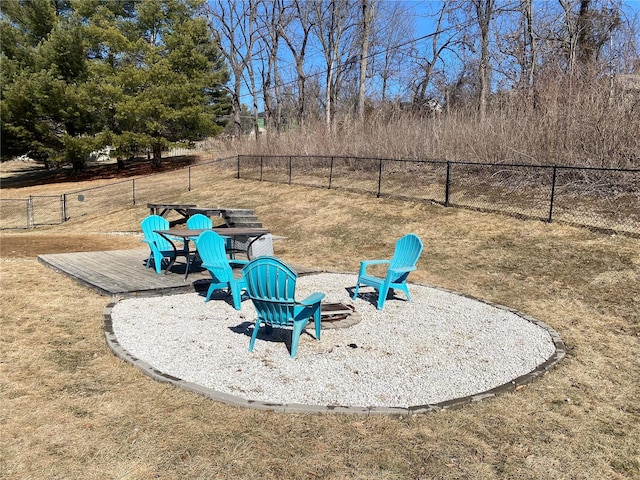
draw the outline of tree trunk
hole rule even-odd
[[[489,43],[490,23],[493,12],[494,0],[476,0],[476,5],[475,3],[478,24],[480,31],[481,55],[479,69],[478,73],[480,86],[479,85],[478,109],[480,120],[484,119],[486,115],[487,106],[490,89],[489,60]]]
[[[161,167],[162,153],[162,145],[158,143],[159,144],[154,144],[152,147],[153,153],[153,157],[151,163],[152,167],[157,168]]]
[[[537,94],[536,89],[536,75],[537,47],[533,29],[534,19],[533,0],[524,0],[523,4],[524,28],[523,34],[525,51],[523,55],[523,79],[522,83],[525,84],[527,99],[530,99],[530,108],[536,109]]]
[[[305,109],[306,101],[305,82],[306,78],[304,72],[303,66],[303,62],[296,59],[297,82],[298,86],[299,103],[297,115],[299,125],[303,126],[305,122],[306,112],[306,107]]]
[[[364,123],[365,111],[366,76],[368,61],[371,25],[373,17],[373,5],[371,0],[362,0],[362,42],[360,58],[360,66],[358,92],[357,112],[360,123]]]
[[[328,131],[331,129],[331,105],[333,93],[332,94],[333,74],[333,60],[329,65],[326,76],[325,95],[325,125]]]
[[[233,122],[233,134],[236,139],[242,138],[241,108],[239,97],[240,93],[240,86],[238,81],[238,84],[234,90],[232,94],[232,100]]]

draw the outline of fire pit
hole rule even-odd
[[[355,306],[342,303],[322,303],[321,308],[321,323],[323,329],[329,329],[348,328],[358,323],[361,319],[361,315],[355,311]]]

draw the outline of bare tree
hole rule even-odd
[[[443,54],[446,50],[450,50],[459,44],[460,31],[445,28],[444,23],[451,12],[451,4],[444,2],[434,14],[435,21],[435,30],[430,37],[428,54],[415,52],[414,56],[418,69],[414,83],[412,103],[415,105],[423,105],[428,99],[428,89],[430,84],[438,62],[442,59]]]
[[[315,20],[314,30],[321,46],[325,62],[325,124],[328,129],[332,129],[332,122],[337,100],[337,94],[340,83],[340,74],[344,72],[345,64],[349,64],[354,61],[347,56],[349,52],[348,37],[349,30],[355,25],[352,16],[352,7],[350,0],[319,0],[314,2],[314,9],[313,13]],[[345,62],[345,58],[349,58],[349,62]]]
[[[370,55],[372,76],[380,78],[380,83],[377,93],[383,105],[387,100],[389,90],[395,85],[404,87],[408,83],[404,80],[406,75],[412,76],[409,72],[411,63],[407,51],[411,48],[412,42],[416,35],[413,22],[415,15],[405,4],[398,2],[379,2],[377,6],[377,12],[375,16],[376,27],[372,30],[374,48],[378,45],[378,52],[374,55]]]
[[[567,78],[591,68],[598,75],[633,70],[633,62],[637,62],[637,32],[633,34],[633,23],[624,19],[627,30],[620,29],[623,0],[557,0],[539,4],[531,0],[450,0],[430,7],[426,14],[431,15],[433,30],[417,32],[411,30],[414,5],[401,2],[384,2],[376,0],[210,0],[210,22],[233,75],[229,88],[233,98],[234,133],[241,132],[241,93],[246,85],[252,96],[254,129],[257,125],[258,106],[263,104],[268,130],[280,123],[282,107],[302,126],[311,114],[323,117],[327,128],[333,128],[337,113],[356,114],[360,121],[364,119],[366,102],[378,99],[384,103],[391,92],[400,102],[427,103],[434,94],[444,98],[448,108],[463,104],[475,106],[480,118],[485,118],[492,92],[502,92],[499,99],[516,98],[510,91],[517,87],[530,105],[534,105],[538,82]],[[311,52],[321,52],[323,61],[309,61]],[[519,95],[513,105],[520,105],[523,99]],[[290,72],[285,65],[291,59],[293,63]]]
[[[242,108],[240,99],[243,77],[252,61],[253,49],[255,40],[256,0],[232,2],[225,0],[210,0],[208,10],[209,21],[214,37],[232,72],[232,85],[230,92],[232,99],[233,121],[233,131],[235,136],[240,136],[242,132],[241,114]]]
[[[525,104],[533,109],[536,99],[536,78],[538,63],[538,46],[539,40],[536,35],[534,26],[535,12],[533,6],[533,0],[520,0],[513,8],[502,7],[494,25],[496,33],[495,40],[496,48],[494,54],[493,68],[495,76],[494,83],[502,93],[508,92],[512,99],[517,92],[519,105]],[[506,98],[502,94],[500,98]]]
[[[362,25],[360,32],[362,39],[360,57],[360,64],[358,90],[357,113],[360,123],[364,122],[367,68],[369,55],[369,49],[372,25],[374,17],[375,5],[375,0],[362,0],[361,7],[362,15],[361,19]]]
[[[292,0],[291,2],[283,3],[283,8],[281,12],[281,23],[278,25],[280,37],[285,41],[294,60],[297,77],[298,101],[297,120],[300,125],[304,125],[306,114],[306,102],[307,104],[305,62],[312,28],[314,27],[314,22],[312,18],[312,2],[303,0]]]
[[[478,111],[481,120],[485,119],[490,89],[490,70],[489,43],[490,27],[492,18],[494,14],[495,0],[473,0],[473,4],[476,20],[479,28],[480,36],[479,38],[481,51],[478,72],[479,87],[478,98]]]
[[[258,29],[260,40],[260,47],[257,52],[261,62],[262,95],[264,104],[265,124],[268,133],[276,131],[281,122],[281,114],[280,81],[278,65],[278,55],[280,43],[281,31],[286,29],[286,22],[290,19],[283,14],[285,4],[284,0],[262,0],[259,5],[258,19]]]
[[[535,81],[537,57],[537,44],[534,32],[534,19],[533,0],[521,0],[520,9],[522,13],[523,41],[523,59],[522,63],[523,67],[522,77],[522,83],[526,82],[528,88],[535,92]]]
[[[621,25],[623,6],[621,0],[558,0],[559,11],[549,8],[546,16],[542,17],[538,29],[544,48],[545,55],[542,61],[547,65],[557,64],[564,72],[568,73],[570,78],[579,78],[586,74],[593,75],[602,69],[597,65],[601,60],[601,54],[605,49],[610,39]],[[561,63],[556,62],[560,59]]]
[[[498,11],[495,0],[459,0],[450,2],[451,16],[456,22],[461,34],[460,46],[465,47],[457,54],[463,59],[468,53],[472,54],[471,63],[467,59],[462,62],[462,70],[458,73],[457,78],[454,82],[454,90],[463,85],[476,85],[475,94],[477,111],[481,120],[485,118],[491,89],[492,53],[490,49],[490,37],[493,32],[493,21]],[[474,79],[469,76],[471,64],[476,67]]]

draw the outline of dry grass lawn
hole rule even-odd
[[[0,477],[10,479],[70,478],[95,479],[189,478],[194,479],[499,479],[623,479],[640,478],[640,302],[640,239],[599,234],[583,229],[334,191],[222,178],[210,187],[178,195],[175,201],[252,208],[271,231],[288,239],[276,243],[276,254],[288,262],[342,271],[357,271],[359,258],[387,258],[398,235],[412,231],[422,237],[426,249],[412,280],[441,286],[516,308],[547,323],[560,333],[568,348],[567,359],[538,382],[492,400],[441,413],[409,417],[283,414],[235,408],[154,381],[118,358],[107,348],[102,330],[103,310],[109,300],[37,262],[38,253],[95,249],[141,247],[138,237],[113,232],[136,233],[147,210],[143,205],[99,215],[87,215],[59,226],[1,233],[1,444]],[[24,198],[32,192],[27,188],[11,193]],[[58,183],[58,193],[77,188]]]

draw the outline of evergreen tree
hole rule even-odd
[[[214,120],[228,112],[229,103],[221,89],[228,79],[227,70],[203,18],[198,15],[203,2],[199,0],[86,0],[82,2],[55,1],[3,0],[0,12],[1,32],[0,57],[2,65],[0,108],[2,116],[2,159],[26,153],[33,158],[47,164],[51,162],[72,163],[75,169],[82,169],[90,152],[107,144],[113,144],[123,157],[143,148],[153,149],[155,163],[159,165],[162,149],[176,143],[186,144],[223,130]]]
[[[194,14],[194,2],[149,0],[144,0],[137,4],[138,13],[130,33],[128,60],[116,73],[122,92],[115,106],[117,128],[123,145],[127,142],[152,147],[154,163],[159,163],[162,150],[173,142],[190,142],[222,131],[222,127],[214,122],[215,116],[228,113],[229,103],[221,89],[228,80],[228,75],[218,49],[213,41],[205,19]]]

